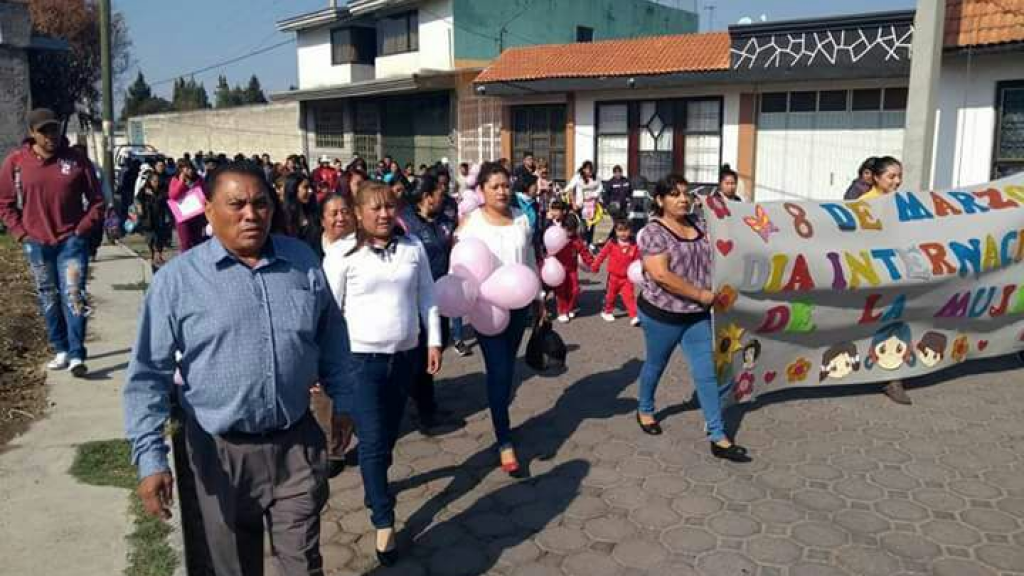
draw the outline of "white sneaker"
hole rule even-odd
[[[635,327],[640,325],[640,321],[638,317],[633,317],[630,321],[631,326]]]
[[[75,377],[79,378],[83,377],[88,373],[88,369],[83,360],[76,358],[70,360],[68,367],[69,372]]]
[[[563,323],[568,323],[570,320],[570,316],[566,315],[562,314],[564,315],[559,315],[557,318],[558,322]]]
[[[568,317],[572,319],[574,319],[576,316],[578,310],[573,310],[568,313]]]
[[[614,322],[615,318],[613,314],[605,312],[601,312],[600,317],[607,322]]]
[[[46,368],[49,370],[63,370],[68,367],[67,352],[60,352],[55,355],[53,359],[47,363]]]

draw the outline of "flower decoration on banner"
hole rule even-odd
[[[970,348],[968,338],[966,335],[959,335],[953,342],[950,355],[951,359],[954,363],[958,363],[963,362],[966,358]]]
[[[714,309],[716,313],[724,314],[730,310],[738,299],[738,292],[730,285],[725,283],[720,290],[714,302]]]
[[[750,227],[754,232],[760,236],[765,243],[768,243],[772,234],[779,232],[780,230],[770,219],[767,213],[762,206],[758,205],[755,211],[755,217],[743,217],[744,223]]]
[[[734,323],[730,323],[728,326],[719,329],[717,335],[717,343],[714,353],[714,360],[717,374],[721,374],[725,368],[731,365],[734,355],[742,349],[741,339],[745,331]]]
[[[790,383],[805,381],[811,370],[811,363],[806,358],[800,357],[788,366],[786,370],[787,374],[787,378]]]

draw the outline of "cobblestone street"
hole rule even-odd
[[[612,325],[596,317],[600,285],[584,283],[583,317],[560,329],[571,349],[565,374],[538,377],[521,364],[524,377],[512,410],[520,456],[529,462],[530,479],[515,482],[499,471],[485,399],[480,352],[463,359],[449,353],[438,391],[441,405],[467,421],[465,427],[431,439],[411,431],[399,441],[391,477],[398,496],[400,539],[406,560],[387,571],[377,567],[359,473],[353,465],[332,482],[332,498],[324,515],[323,550],[329,573],[605,575],[614,574],[812,576],[925,574],[959,576],[1024,574],[1024,388],[1015,359],[990,361],[908,386],[915,405],[903,408],[887,400],[876,385],[795,390],[765,397],[728,415],[739,442],[750,448],[755,462],[739,466],[712,458],[703,440],[701,413],[684,405],[692,390],[679,354],[663,379],[658,398],[664,436],[643,436],[635,422],[635,382],[641,366],[642,333],[621,317]]]

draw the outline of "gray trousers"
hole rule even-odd
[[[196,491],[213,568],[217,576],[262,576],[264,572],[263,555],[264,529],[269,533],[275,566],[282,576],[323,574],[320,550],[320,514],[329,496],[325,437],[313,417],[308,415],[290,429],[265,436],[210,435],[189,419],[185,429],[190,465],[196,479]]]

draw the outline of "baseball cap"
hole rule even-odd
[[[331,162],[331,158],[327,155],[321,155],[319,158],[319,163],[329,163]]]
[[[33,131],[37,131],[47,125],[52,124],[60,126],[60,121],[57,116],[52,110],[44,108],[39,108],[31,111],[28,116],[28,125]]]

